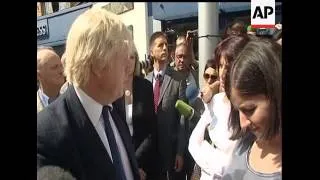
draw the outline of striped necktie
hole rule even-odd
[[[154,105],[155,111],[157,114],[158,103],[160,96],[160,90],[162,81],[162,77],[160,73],[156,76],[156,81],[154,89]]]

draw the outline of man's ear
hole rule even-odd
[[[103,69],[107,67],[102,68],[104,67],[99,66],[99,63],[96,63],[91,65],[91,70],[93,74],[97,77],[100,77]]]
[[[151,57],[153,57],[153,52],[151,47],[149,51]]]

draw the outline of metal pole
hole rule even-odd
[[[205,65],[207,60],[213,57],[214,50],[218,42],[218,38],[216,37],[208,36],[210,37],[203,37],[201,36],[212,35],[218,35],[219,25],[219,18],[218,3],[210,2],[199,2],[198,5],[198,36],[200,37],[198,40],[199,48],[198,53],[199,51],[199,81],[200,87],[204,87],[203,86],[204,83],[202,73],[203,75]]]

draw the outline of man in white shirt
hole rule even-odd
[[[37,51],[37,78],[39,82],[39,88],[37,92],[37,112],[39,112],[44,108],[46,107],[58,97],[60,89],[64,82],[63,69],[62,64],[59,57],[54,51],[52,48],[48,47],[40,47]]]
[[[57,166],[70,172],[76,179],[119,180],[140,180],[137,162],[135,157],[134,150],[128,127],[124,118],[124,114],[119,113],[119,107],[114,102],[124,95],[124,82],[127,77],[128,58],[132,48],[132,39],[130,34],[125,25],[120,21],[118,16],[98,7],[94,7],[81,14],[74,22],[71,27],[66,42],[66,58],[67,58],[65,70],[67,81],[71,83],[65,93],[52,104],[38,114],[37,125],[37,169],[46,166]]]

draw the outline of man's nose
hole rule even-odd
[[[166,50],[167,50],[167,46],[168,45],[164,44],[163,49]]]

